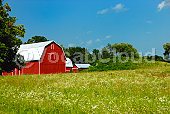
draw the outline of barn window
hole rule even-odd
[[[50,58],[49,59],[53,61],[54,61],[58,58],[57,57],[56,53],[50,53]]]
[[[54,44],[51,44],[51,49],[54,49]]]
[[[54,56],[56,55],[52,54],[51,56],[51,60],[54,60]]]
[[[51,60],[54,60],[52,61],[56,60],[56,55],[54,54],[51,55]]]
[[[58,62],[59,61],[59,57],[58,53],[54,53],[56,52],[52,53],[49,53],[48,58],[49,62],[54,63]]]

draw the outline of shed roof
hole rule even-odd
[[[86,69],[90,67],[92,65],[88,64],[74,64],[79,68]]]
[[[66,58],[66,67],[68,67],[72,68],[73,66],[73,64],[71,60],[72,59]]]
[[[20,47],[17,53],[23,56],[25,61],[34,61],[38,60],[39,61],[40,60],[46,46],[52,43],[53,42],[55,41],[45,41],[47,42],[42,42],[30,44],[26,44],[20,45]]]

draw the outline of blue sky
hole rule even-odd
[[[157,49],[157,54],[162,54],[163,50],[162,45],[166,42],[170,42],[170,0],[4,0],[12,7],[12,11],[11,15],[18,17],[17,24],[25,24],[26,31],[25,38],[22,40],[25,41],[33,36],[38,35],[44,36],[51,40],[55,40],[56,42],[65,46],[80,46],[88,48],[90,50],[94,48],[100,48],[105,46],[109,43],[116,43],[125,42],[133,44],[140,52],[144,52],[151,51],[153,47]]]

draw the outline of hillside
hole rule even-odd
[[[75,73],[66,74],[44,75],[39,76],[37,75],[32,76],[8,77],[0,77],[0,113],[55,113],[118,113],[157,113],[170,113],[170,65],[164,63],[157,65],[153,65],[134,70],[114,71],[103,72],[81,73],[73,74]]]

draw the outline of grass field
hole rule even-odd
[[[158,65],[152,65],[138,69],[134,70],[118,71],[98,72],[70,74],[41,75],[13,77],[0,77],[0,113],[39,113],[78,113],[95,113],[99,114],[108,113],[162,113],[166,114],[170,113],[170,65],[166,64],[160,64]]]

